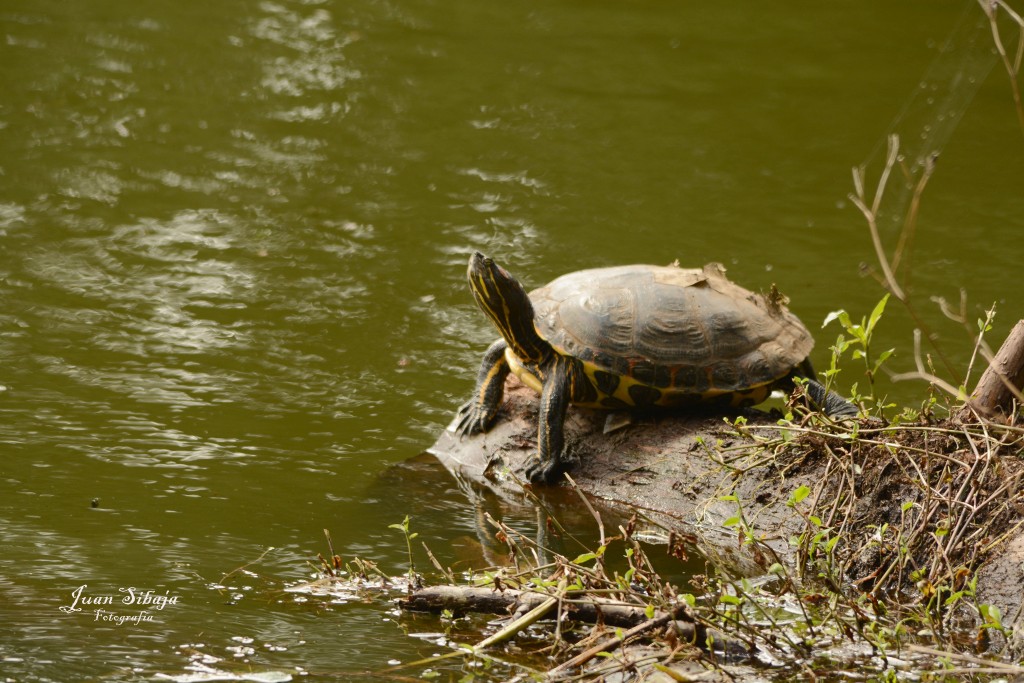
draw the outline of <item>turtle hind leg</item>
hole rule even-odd
[[[506,342],[501,338],[490,346],[484,354],[477,380],[474,397],[462,405],[457,412],[454,431],[458,436],[472,435],[488,431],[502,403],[505,381],[510,369],[505,357]]]
[[[791,376],[804,378],[806,382],[806,392],[812,404],[831,418],[840,419],[855,417],[860,413],[858,407],[837,393],[828,389],[817,380],[816,374],[808,357],[794,370]]]
[[[808,379],[806,383],[806,392],[811,401],[811,403],[831,418],[842,419],[856,417],[859,412],[857,406],[833,391],[829,390],[815,379]]]

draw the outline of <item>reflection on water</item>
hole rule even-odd
[[[811,327],[833,309],[870,310],[878,292],[852,276],[871,255],[856,217],[835,207],[848,192],[848,168],[866,155],[933,55],[927,40],[945,35],[960,8],[879,7],[772,10],[779,23],[752,21],[749,8],[621,5],[425,5],[307,0],[232,3],[15,0],[0,12],[0,447],[0,671],[19,680],[129,679],[215,670],[301,673],[363,671],[436,653],[434,642],[404,635],[438,631],[430,617],[396,617],[384,603],[299,601],[284,588],[308,579],[326,527],[342,557],[363,556],[395,575],[405,569],[404,541],[387,527],[407,516],[442,561],[462,570],[501,560],[480,514],[487,504],[528,533],[534,513],[476,500],[435,465],[409,458],[429,445],[471,386],[479,356],[494,333],[472,303],[464,281],[466,257],[475,248],[495,254],[534,287],[567,270],[626,262],[727,261],[737,281],[767,287],[767,268]],[[1014,117],[982,88],[970,149],[951,149],[948,187],[938,186],[927,229],[954,235],[967,224],[980,235],[962,250],[993,275],[977,298],[998,298],[1021,258],[1009,248],[993,254],[987,243],[1014,244],[1024,206],[1007,185],[1020,169],[1003,151]],[[58,610],[81,584],[101,596],[129,586],[181,595],[149,624],[119,625]],[[926,241],[918,285],[940,293],[961,286],[962,254],[940,253],[938,239]]]

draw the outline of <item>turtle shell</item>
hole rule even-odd
[[[741,393],[772,385],[805,361],[813,346],[813,338],[799,319],[785,308],[785,299],[774,290],[767,296],[753,293],[727,280],[723,266],[712,263],[701,269],[639,265],[586,270],[568,274],[529,294],[535,308],[537,332],[560,353],[580,360],[600,393],[602,405],[674,404],[680,395],[703,400],[720,395]],[[766,390],[747,402],[756,402],[768,394]]]

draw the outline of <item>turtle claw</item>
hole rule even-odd
[[[563,474],[580,462],[576,457],[565,452],[562,456],[543,460],[535,455],[525,467],[524,474],[531,483],[538,484],[556,484],[562,482]]]
[[[548,461],[542,461],[538,458],[534,457],[524,470],[524,474],[531,483],[538,484],[552,484],[557,483],[565,469],[560,460],[556,459],[552,459]]]
[[[471,400],[465,403],[458,409],[454,425],[454,431],[459,437],[470,436],[487,431],[491,421],[492,416],[488,415],[488,411],[477,401]]]

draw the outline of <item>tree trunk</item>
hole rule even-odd
[[[1024,320],[1020,320],[1010,333],[982,376],[966,405],[962,408],[957,417],[961,421],[971,421],[974,417],[974,413],[986,418],[991,418],[1000,414],[1012,415],[1015,398],[1019,407],[1021,403],[1021,389],[1024,385]]]

